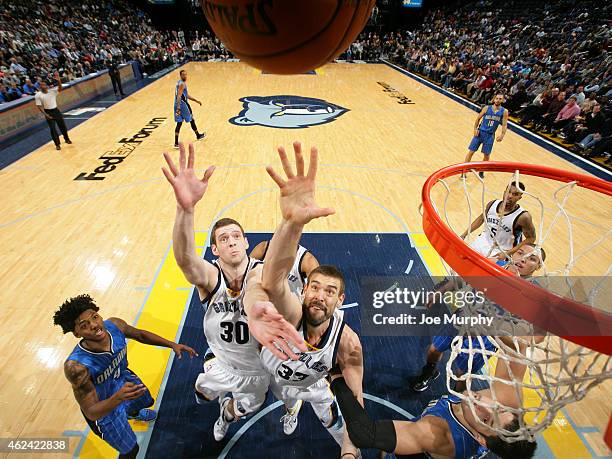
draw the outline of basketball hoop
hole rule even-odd
[[[535,441],[535,435],[550,425],[558,411],[567,404],[582,399],[591,388],[612,377],[611,355],[612,351],[612,314],[608,311],[595,308],[572,297],[558,294],[513,274],[472,249],[456,232],[446,211],[451,189],[445,180],[463,173],[471,173],[482,185],[482,210],[473,211],[465,181],[463,187],[467,202],[466,212],[471,223],[472,218],[485,213],[485,183],[475,172],[511,173],[514,177],[511,183],[518,183],[519,174],[565,183],[552,194],[558,210],[545,236],[542,230],[544,223],[544,206],[539,198],[527,192],[539,202],[542,209],[541,227],[536,243],[541,245],[559,219],[568,224],[569,258],[562,271],[565,276],[585,253],[606,241],[612,230],[605,229],[605,235],[580,254],[575,254],[571,219],[565,208],[569,197],[577,187],[612,197],[612,184],[588,175],[536,165],[506,162],[475,162],[449,166],[432,174],[424,184],[422,192],[423,229],[431,244],[450,268],[477,290],[484,292],[488,302],[471,311],[491,315],[509,324],[506,336],[512,337],[512,346],[491,335],[491,329],[474,327],[459,329],[459,335],[453,340],[451,357],[447,366],[447,380],[450,392],[468,402],[473,412],[476,405],[506,409],[519,417],[519,430],[511,432],[498,425],[494,429],[502,439],[510,442],[526,439]],[[482,403],[472,387],[473,382],[479,381],[491,387],[493,382],[500,381],[491,373],[458,375],[453,372],[452,362],[461,353],[469,355],[469,368],[471,369],[473,357],[479,354],[487,361],[494,355],[504,363],[520,362],[527,367],[526,381],[514,383],[521,404],[519,408],[504,406],[493,395],[494,405]],[[432,200],[432,189],[439,183],[445,188],[444,208],[441,215]],[[517,319],[532,328],[532,339],[521,336],[512,323]],[[455,392],[450,385],[451,380],[467,382],[467,390],[462,393]],[[498,350],[491,352],[478,345],[484,339],[494,340]],[[548,334],[541,343],[533,340],[534,330],[545,330]],[[526,388],[536,399],[527,402],[523,393]],[[611,271],[609,267],[603,275],[605,280]],[[525,355],[518,352],[519,347],[526,350]],[[566,191],[565,196],[559,197],[562,190]],[[485,218],[485,228],[489,228]]]

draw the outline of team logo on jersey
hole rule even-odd
[[[349,110],[321,99],[289,95],[276,95],[274,96],[250,96],[239,99],[243,104],[243,110],[236,116],[228,120],[231,124],[242,126],[256,125],[284,129],[301,128],[328,123],[334,120]]]

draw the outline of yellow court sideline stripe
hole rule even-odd
[[[170,248],[152,285],[149,294],[135,327],[145,329],[171,340],[175,338],[179,328],[184,311],[182,306],[185,305],[190,293],[191,284],[188,283],[177,265],[171,248]],[[153,397],[157,399],[164,374],[171,357],[171,350],[142,344],[131,339],[128,344],[129,367],[142,379],[149,389]],[[117,452],[90,430],[78,457],[88,459],[104,459],[117,456]],[[135,432],[144,432],[151,426],[147,423],[130,421]],[[195,233],[196,246],[205,247],[207,233]],[[198,249],[198,254],[202,256],[202,249]]]

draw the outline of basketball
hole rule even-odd
[[[320,67],[336,58],[349,46],[366,25],[376,0],[212,0],[201,0],[203,11],[213,31],[226,47],[237,57],[251,65],[268,73],[283,74],[298,74]]]

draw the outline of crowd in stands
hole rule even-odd
[[[110,60],[122,62],[133,60],[138,62],[142,72],[150,74],[184,60],[186,50],[175,33],[163,33],[155,29],[145,14],[123,0],[104,1],[92,0],[53,0],[45,2],[30,0],[21,0],[17,2],[3,2],[0,11],[0,103],[7,102],[31,95],[38,89],[41,81],[52,82],[53,72],[58,71],[63,82],[71,81],[106,68]]]
[[[215,35],[209,30],[205,30],[203,34],[197,34],[192,38],[191,43],[192,55],[195,60],[226,60],[234,58],[233,54],[228,50],[225,47]]]
[[[612,59],[608,50],[611,41],[612,31],[607,21],[612,10],[612,4],[593,0],[567,0],[534,3],[530,0],[515,0],[507,2],[482,0],[455,4],[430,12],[418,30],[393,32],[381,38],[374,33],[364,33],[350,48],[346,58],[369,60],[384,57],[478,104],[489,104],[495,92],[505,93],[505,106],[513,117],[524,126],[538,132],[549,134],[575,151],[587,156],[607,156],[610,163],[612,131]]]

